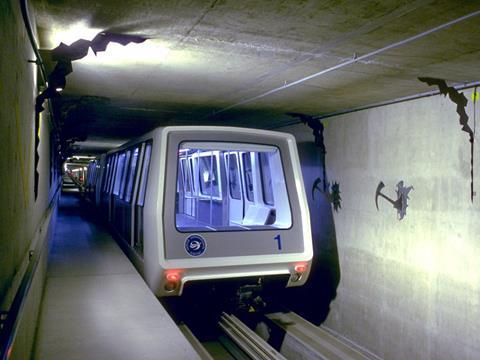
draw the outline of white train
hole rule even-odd
[[[295,140],[293,136],[284,133],[241,128],[188,126],[158,128],[104,155],[90,165],[87,182],[87,191],[123,241],[128,254],[155,294],[160,297],[181,295],[186,283],[231,278],[257,279],[277,275],[286,275],[286,287],[303,285],[308,277],[312,256],[312,242],[308,208]]]

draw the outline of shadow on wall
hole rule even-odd
[[[285,306],[316,325],[320,325],[327,318],[330,308],[330,303],[336,298],[336,290],[340,281],[340,271],[335,230],[331,205],[326,196],[316,191],[314,200],[311,195],[315,179],[320,177],[324,182],[329,180],[323,178],[324,155],[313,142],[297,143],[310,212],[314,255],[309,279],[305,286],[296,288],[288,288],[284,290],[283,298]]]

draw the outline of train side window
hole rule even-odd
[[[201,156],[199,159],[199,170],[200,190],[202,195],[208,196],[219,197],[220,195],[219,191],[219,187],[217,163],[217,158],[213,154],[208,156]]]
[[[111,165],[112,157],[108,157],[105,172],[105,176],[103,180],[103,192],[106,192],[106,190],[108,187],[108,180],[110,173],[111,169]]]
[[[146,190],[147,180],[148,176],[150,159],[151,155],[151,149],[152,145],[151,144],[147,144],[145,148],[145,152],[142,170],[141,177],[141,181],[140,185],[138,198],[137,203],[137,205],[141,206],[145,206],[144,205]]]
[[[248,151],[248,153],[243,153],[242,156],[244,171],[244,179],[246,190],[246,197],[248,201],[253,202],[254,202],[254,194],[253,175],[252,166],[251,155]]]
[[[241,198],[241,185],[238,166],[237,158],[237,154],[228,154],[226,157],[226,162],[229,173],[228,177],[229,181],[229,189],[231,198],[238,200],[242,199]]]
[[[125,160],[121,177],[120,188],[120,198],[123,199],[125,192],[125,187],[127,180],[127,176],[129,171],[131,155],[131,150],[127,150]]]
[[[269,158],[269,153],[263,152],[259,152],[260,173],[262,185],[262,189],[263,199],[265,204],[273,206],[274,204],[273,186]]]
[[[131,162],[130,163],[129,173],[128,178],[126,190],[125,201],[130,202],[131,200],[133,189],[136,170],[137,165],[138,163],[139,151],[139,147],[138,147],[134,149]]]
[[[121,153],[118,157],[114,180],[113,193],[115,195],[119,195],[120,190],[120,186],[122,179],[123,170],[125,163],[126,154],[125,153]]]
[[[105,191],[107,193],[109,193],[111,188],[110,185],[111,174],[113,170],[114,166],[114,161],[115,157],[113,156],[110,157],[110,162],[109,169],[106,180],[106,184]]]
[[[118,161],[118,155],[114,155],[114,156],[112,159],[112,164],[109,178],[109,182],[107,191],[110,195],[111,194],[113,190],[113,186],[115,177],[115,172],[117,167]]]

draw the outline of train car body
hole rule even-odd
[[[185,126],[159,128],[108,153],[96,162],[97,175],[91,177],[92,197],[121,239],[128,254],[155,294],[160,297],[181,295],[185,284],[196,281],[235,278],[262,278],[275,275],[286,275],[286,286],[301,286],[308,278],[312,256],[312,243],[308,209],[295,140],[290,134],[245,128]]]

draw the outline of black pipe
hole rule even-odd
[[[28,5],[27,0],[20,0],[21,11],[23,19],[27,32],[30,42],[36,57],[35,64],[39,66],[42,77],[45,83],[47,82],[47,73],[41,56],[39,52],[35,37],[31,26],[28,9]]]
[[[342,115],[375,108],[409,101],[427,97],[434,96],[441,94],[439,90],[433,90],[426,92],[412,95],[394,99],[376,103],[361,106],[354,108],[350,108],[337,111],[329,113],[318,115],[311,116],[317,120],[321,120]],[[269,127],[266,129],[271,130],[302,123],[302,120],[295,120],[285,121],[280,124]],[[463,90],[472,88],[476,88],[480,85],[480,81],[472,82],[466,84],[462,84],[453,86],[456,90]]]
[[[35,63],[40,69],[40,73],[42,78],[45,85],[47,85],[48,81],[48,77],[47,72],[36,41],[32,28],[29,16],[28,7],[28,0],[20,0],[20,4],[22,16],[27,33],[33,50],[36,58],[36,60],[31,62]],[[58,131],[58,125],[54,118],[54,114],[52,110],[52,104],[48,98],[50,116],[54,129]]]

